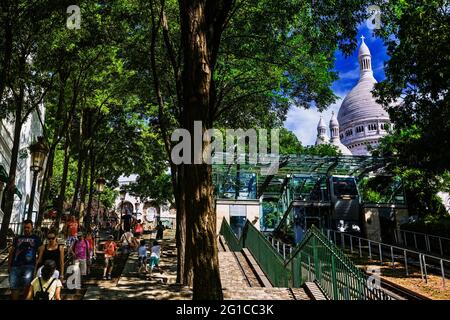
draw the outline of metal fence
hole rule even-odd
[[[414,248],[418,251],[423,251],[432,254],[439,255],[443,257],[450,257],[450,238],[432,235],[423,233],[397,229],[394,233],[394,239],[396,244],[407,247]]]
[[[248,248],[267,276],[275,286],[284,287],[301,287],[307,281],[315,281],[322,289],[329,298],[337,300],[388,300],[392,298],[379,288],[369,286],[368,277],[361,271],[331,242],[314,226],[310,228],[302,242],[297,247],[292,248],[272,238],[269,240],[250,223],[246,223],[241,239],[236,237],[224,218],[221,227],[221,232],[232,251],[239,251],[244,247]],[[284,251],[284,256],[280,254],[280,250]]]
[[[428,281],[428,275],[432,273],[442,278],[442,286],[446,287],[446,281],[449,277],[450,265],[450,261],[441,257],[426,254],[406,248],[382,243],[353,235],[333,230],[323,229],[323,232],[329,240],[344,250],[348,250],[353,254],[357,254],[360,258],[364,257],[378,262],[390,268],[399,270],[399,265],[403,265],[405,275],[410,276],[413,267],[420,269],[421,278],[426,282]]]
[[[284,260],[272,246],[270,242],[266,239],[264,235],[257,230],[251,223],[247,223],[244,235],[244,244],[246,248],[248,248],[265,273],[271,281],[274,286],[281,287],[289,287],[291,275],[291,270],[286,267]]]
[[[233,251],[241,251],[243,247],[243,238],[238,239],[236,235],[231,228],[225,218],[222,221],[220,232],[224,237],[226,241],[229,248]]]
[[[300,244],[295,248],[290,257],[285,263],[286,265],[290,264],[293,272],[293,276],[294,284],[299,284],[308,281],[316,281],[327,295],[334,300],[391,300],[392,298],[381,289],[370,285],[370,279],[360,270],[332,243],[322,234],[318,228],[312,226],[308,231]]]

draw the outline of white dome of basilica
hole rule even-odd
[[[364,41],[364,37],[362,37],[362,42],[358,54],[358,58],[360,69],[360,78],[357,84],[348,94],[343,101],[339,110],[337,118],[340,128],[340,139],[345,146],[355,155],[369,155],[368,144],[372,147],[377,147],[381,137],[387,134],[390,125],[389,116],[380,104],[377,103],[371,92],[377,82],[373,75],[370,50]]]

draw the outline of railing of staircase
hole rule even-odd
[[[313,225],[308,231],[302,241],[294,250],[291,256],[285,263],[286,266],[290,265],[292,272],[292,287],[298,287],[307,281],[315,281],[321,288],[328,297],[334,300],[389,300],[392,298],[382,290],[372,285],[371,278],[369,278],[351,262],[349,258],[343,253],[321,233],[319,229]]]
[[[323,235],[319,229],[313,226],[309,229],[301,243],[295,247],[288,259],[284,260],[267,238],[254,227],[251,223],[247,221],[242,236],[238,239],[225,219],[222,220],[221,232],[232,251],[240,251],[243,247],[248,248],[266,275],[275,287],[301,287],[306,281],[315,281],[326,295],[332,300],[388,300],[392,298],[378,287],[372,285],[371,279],[355,266],[345,254]]]
[[[285,267],[284,260],[262,233],[254,227],[251,223],[247,222],[244,243],[245,247],[248,248],[266,275],[271,281],[274,286],[279,287],[289,287],[291,273],[288,266]]]
[[[227,219],[223,219],[222,222],[220,232],[224,237],[226,241],[229,248],[233,251],[241,251],[243,247],[243,239],[245,232],[245,227],[240,239],[238,239],[226,220]]]

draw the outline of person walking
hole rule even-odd
[[[89,256],[87,259],[87,274],[90,274],[90,268],[92,264],[95,259],[96,255],[96,240],[94,236],[93,232],[87,232],[85,239],[89,242],[89,245],[91,249],[89,252]]]
[[[50,230],[47,234],[47,239],[48,243],[40,246],[38,250],[38,257],[37,266],[38,270],[37,272],[37,276],[40,277],[42,273],[42,269],[45,261],[50,260],[54,261],[56,266],[55,275],[56,279],[60,279],[62,283],[64,280],[64,245],[58,244],[56,236],[56,232],[54,230]]]
[[[151,253],[150,260],[149,265],[150,263],[150,274],[156,266],[159,270],[161,274],[162,272],[159,268],[159,264],[161,253],[161,248],[160,241],[156,240],[155,240],[151,249]]]
[[[66,242],[68,248],[72,247],[73,243],[77,240],[77,235],[79,231],[80,226],[76,219],[74,215],[71,215],[68,221],[67,222],[65,230],[65,236],[67,240],[67,244]]]
[[[31,283],[26,296],[26,300],[61,300],[61,293],[62,283],[59,279],[55,279],[53,276],[56,270],[56,264],[54,260],[46,260],[44,263],[41,276],[37,276]]]
[[[121,245],[121,251],[122,255],[127,255],[131,250],[135,250],[137,248],[138,244],[135,239],[133,234],[129,231],[127,231],[122,235],[120,239]]]
[[[17,237],[14,240],[8,256],[8,261],[9,281],[11,292],[11,300],[18,300],[22,294],[25,294],[28,290],[34,275],[36,266],[38,249],[41,245],[41,241],[39,237],[32,234],[33,226],[33,222],[28,219],[23,222],[24,234]]]
[[[90,246],[89,241],[88,241],[84,238],[84,234],[82,232],[78,232],[77,236],[78,238],[74,243],[72,247],[71,246],[71,251],[74,256],[74,263],[79,266],[81,278],[80,280],[84,278],[83,277],[87,275],[87,259],[89,258],[91,249]],[[80,288],[75,288],[78,289],[82,289]]]
[[[114,240],[114,236],[110,235],[104,245],[104,258],[105,264],[103,276],[103,279],[107,280],[105,279],[111,280],[111,273],[113,268],[114,260],[115,255],[116,257],[117,246]]]
[[[139,268],[138,272],[141,273],[143,269],[144,274],[148,272],[147,265],[147,258],[148,252],[146,244],[144,239],[143,238],[140,242],[140,245],[138,249],[139,264]]]
[[[136,224],[134,228],[134,233],[136,234],[143,235],[144,231],[144,229],[140,219],[138,219]]]
[[[162,240],[163,238],[164,227],[161,220],[160,222],[159,220],[159,222],[156,228],[157,232],[156,235],[156,239],[158,240]]]

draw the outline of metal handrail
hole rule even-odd
[[[346,236],[350,238],[350,249],[353,254],[353,238],[358,239],[359,256],[362,257],[362,248],[361,243],[366,242],[368,245],[368,255],[369,259],[373,259],[372,245],[377,249],[380,262],[383,262],[383,252],[383,248],[387,248],[390,252],[392,266],[395,266],[394,249],[402,253],[406,276],[409,276],[408,263],[408,253],[418,257],[421,275],[423,280],[427,283],[427,266],[432,266],[440,270],[440,276],[442,279],[442,286],[445,287],[445,283],[447,278],[445,273],[444,264],[450,265],[450,260],[437,256],[431,255],[416,251],[403,247],[387,244],[381,242],[360,237],[343,232],[327,229],[321,229],[328,234],[325,237],[331,240],[331,233],[333,233],[334,243],[337,246],[336,234],[340,234],[341,245],[345,250],[345,238]],[[434,265],[430,264],[431,261],[438,261],[438,263]],[[386,259],[389,254],[384,257]]]
[[[439,238],[450,241],[450,238],[445,237],[437,235],[430,234],[419,232],[407,230],[403,230],[401,229],[396,231],[407,233],[418,234],[425,236],[437,238]]]
[[[12,243],[8,245],[7,246],[5,249],[4,248],[0,254],[1,255],[8,251],[10,251],[8,250],[12,247]],[[0,263],[0,268],[8,259],[8,254]]]
[[[389,300],[392,298],[379,288],[369,288],[368,283],[368,277],[360,270],[330,241],[313,225],[309,230],[303,240],[295,249],[286,261],[271,242],[248,221],[245,226],[241,238],[237,239],[227,221],[223,219],[221,227],[221,233],[230,246],[240,250],[244,247],[248,248],[271,281],[276,285],[284,287],[288,286],[299,287],[303,285],[305,280],[301,275],[306,263],[301,258],[308,257],[308,280],[317,280],[318,284],[327,295],[336,299],[342,298],[371,299]],[[311,259],[313,262],[314,276],[311,276]],[[332,265],[330,272],[326,272],[326,267],[330,265],[330,260]]]
[[[354,265],[352,261],[321,233],[319,229],[313,225],[308,231],[300,244],[295,249],[291,256],[285,263],[285,265],[291,264],[300,268],[300,274],[303,265],[306,263],[302,261],[302,255],[308,256],[308,279],[317,281],[328,296],[338,299],[343,296],[345,300],[355,296],[358,299],[373,299],[388,300],[392,298],[379,288],[370,288],[368,277]],[[328,275],[323,272],[328,267],[331,269]],[[313,276],[311,276],[311,259],[313,267]],[[319,251],[321,246],[324,250]],[[346,290],[347,294],[342,293]]]
[[[321,229],[328,232],[330,232],[329,231],[353,238],[359,239],[372,243],[390,247],[415,254],[419,254],[433,259],[440,260],[450,263],[450,260],[442,258],[442,257],[421,253],[423,252],[416,251],[403,247],[401,247],[384,243],[377,241],[353,235],[343,232],[335,230],[327,229]]]

